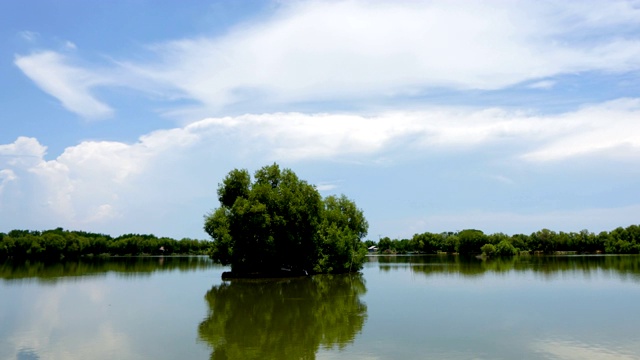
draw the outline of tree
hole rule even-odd
[[[382,253],[384,252],[388,252],[392,251],[392,242],[390,238],[388,237],[383,237],[385,238],[381,238],[378,243],[378,251]]]
[[[496,251],[495,245],[488,243],[481,247],[482,254],[486,256],[493,256]]]
[[[498,256],[513,256],[518,254],[518,251],[507,239],[503,240],[495,246],[495,254]]]
[[[368,224],[361,210],[356,207],[355,203],[349,200],[345,195],[339,197],[331,196],[324,199],[322,222],[319,229],[320,241],[320,256],[314,272],[349,272],[354,268],[359,269],[359,264],[363,264],[367,253],[366,246],[360,241],[367,234]]]
[[[210,254],[213,260],[232,267],[232,272],[240,274],[278,272],[283,268],[296,272],[342,272],[360,270],[367,250],[361,240],[367,234],[368,224],[360,209],[348,198],[331,196],[323,200],[315,187],[300,179],[289,169],[281,169],[276,163],[257,170],[252,181],[247,170],[232,169],[218,188],[219,208],[205,216],[204,230],[214,239]]]
[[[481,253],[481,248],[486,242],[486,237],[482,231],[473,229],[467,229],[458,233],[458,242],[456,250],[460,254],[466,255],[473,254]]]

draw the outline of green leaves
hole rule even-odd
[[[262,168],[255,173],[255,181],[252,183],[247,171],[234,169],[227,175],[218,189],[220,208],[206,216],[204,229],[214,240],[211,256],[214,260],[232,266],[232,271],[242,273],[265,273],[276,272],[283,268],[297,271],[340,272],[354,271],[361,268],[366,250],[360,239],[367,234],[368,224],[361,210],[344,195],[339,197],[331,196],[323,200],[315,187],[300,179],[289,169],[281,169],[276,163]]]

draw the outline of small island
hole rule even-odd
[[[360,271],[366,259],[367,249],[361,238],[367,235],[368,224],[361,210],[356,207],[355,203],[343,195],[322,198],[316,187],[300,179],[291,169],[282,169],[275,163],[255,171],[253,182],[248,170],[231,170],[218,187],[219,207],[205,216],[204,228],[213,240],[210,255],[214,261],[231,266],[231,271],[223,274],[223,278],[256,278],[301,276],[322,273],[344,273]]]

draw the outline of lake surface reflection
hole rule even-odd
[[[450,256],[373,256],[360,274],[273,280],[223,282],[220,274],[228,268],[211,263],[206,257],[160,257],[100,259],[49,264],[37,263],[0,263],[0,359],[303,359],[640,359],[640,313],[637,309],[640,301],[640,256],[581,256],[527,257],[497,260],[468,259]]]
[[[199,336],[213,348],[212,359],[313,359],[319,348],[328,349],[344,349],[362,329],[366,319],[366,306],[359,297],[367,291],[361,274],[350,275],[322,275],[296,279],[248,281],[236,280],[213,287],[205,296],[210,309],[209,316],[199,325]]]

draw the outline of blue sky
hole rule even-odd
[[[344,193],[356,202],[370,222],[370,239],[411,237],[414,233],[480,229],[486,232],[529,233],[544,228],[559,231],[603,231],[640,222],[640,1],[493,1],[481,2],[453,1],[136,1],[98,2],[74,1],[0,1],[0,231],[61,227],[112,234],[153,233],[159,236],[207,238],[202,229],[203,215],[217,207],[216,186],[231,168],[256,169],[274,162],[294,170],[300,177],[316,185],[323,195]]]

